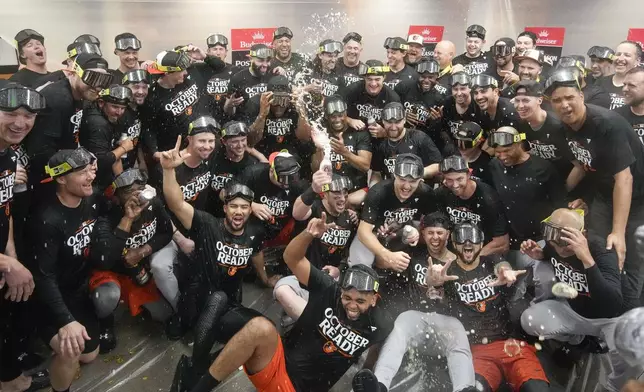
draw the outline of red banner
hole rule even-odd
[[[250,50],[251,46],[255,44],[263,44],[271,46],[273,34],[276,28],[247,28],[243,29],[231,29],[231,50]]]
[[[564,41],[565,32],[565,28],[561,27],[526,27],[524,31],[529,31],[535,33],[537,36],[537,46],[544,47],[563,47]]]
[[[422,36],[425,44],[434,44],[440,42],[442,39],[444,30],[444,26],[415,25],[409,25],[408,35],[414,34],[418,34]]]
[[[627,39],[633,41],[637,42],[641,45],[640,46],[644,47],[644,28],[630,28],[628,32],[628,34]]]

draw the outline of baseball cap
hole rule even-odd
[[[537,97],[543,97],[543,88],[542,84],[536,81],[532,80],[520,80],[515,86],[516,95],[519,96],[519,95]]]
[[[83,168],[96,161],[96,156],[84,148],[80,147],[74,150],[70,149],[59,150],[51,157],[45,167],[45,172],[51,176],[41,182],[43,183],[50,182],[55,178]]]
[[[467,121],[469,122],[465,122],[459,126],[457,131],[454,136],[456,139],[463,140],[473,140],[478,137],[482,133],[482,129],[480,125],[471,121]]]
[[[535,49],[528,49],[524,51],[522,55],[515,57],[518,62],[528,59],[536,62],[540,65],[543,65],[544,61],[544,55],[543,51]]]
[[[135,50],[139,50],[141,47],[141,42],[134,34],[125,32],[120,34],[115,37],[115,44],[116,50],[120,50],[124,51],[130,49]]]
[[[251,49],[249,55],[250,57],[254,57],[264,59],[268,59],[273,57],[273,50],[267,46],[263,44],[256,44],[251,46]]]
[[[191,61],[187,54],[181,51],[163,51],[157,55],[155,63],[147,69],[150,74],[161,74],[186,70],[191,65]]]
[[[14,38],[16,42],[16,45],[19,51],[30,39],[35,39],[41,42],[41,44],[44,44],[44,36],[36,31],[32,29],[23,29],[16,34]]]
[[[74,62],[84,70],[93,69],[103,69],[108,70],[108,62],[100,56],[96,54],[92,53],[80,53],[76,58]]]
[[[414,154],[408,153],[404,153],[402,154],[398,154],[395,159],[395,166],[394,175],[402,177],[410,177],[413,179],[419,179],[423,177],[424,168],[423,163],[421,158]]]
[[[274,92],[291,92],[289,81],[287,77],[282,75],[275,75],[269,79],[267,86],[267,91]]]
[[[299,172],[300,166],[295,157],[289,153],[285,151],[281,151],[270,154],[269,159],[269,163],[274,169],[277,175],[290,175]]]
[[[408,36],[407,41],[408,44],[417,44],[423,46],[424,44],[424,40],[422,35],[418,34],[412,34]]]
[[[349,32],[349,33],[345,35],[346,36],[342,39],[342,43],[345,44],[351,40],[353,40],[359,43],[362,43],[362,37],[359,33],[355,32]]]
[[[285,37],[292,39],[293,37],[293,33],[290,28],[283,26],[276,29],[273,34],[273,40],[276,40]]]
[[[466,36],[469,37],[476,37],[481,39],[485,39],[486,34],[486,30],[483,26],[475,24],[474,25],[470,25],[466,30]]]
[[[492,47],[492,52],[495,57],[504,57],[509,55],[513,55],[515,51],[516,44],[514,40],[508,37],[504,37],[497,40]]]

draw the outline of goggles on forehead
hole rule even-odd
[[[103,73],[91,70],[83,70],[80,65],[74,62],[73,67],[74,72],[79,76],[84,83],[92,87],[104,89],[110,86],[113,78],[112,74],[108,73]]]
[[[612,49],[605,47],[598,46],[594,46],[589,49],[587,53],[588,57],[592,58],[605,59],[610,61],[614,61],[615,57],[614,52]]]
[[[123,76],[122,83],[125,84],[135,84],[143,82],[143,83],[150,84],[150,78],[149,74],[146,70],[142,69],[133,70],[128,72]]]
[[[87,54],[95,54],[102,57],[102,53],[100,47],[95,44],[89,43],[77,43],[75,47],[67,52],[67,58],[74,58],[79,55],[84,53]]]
[[[480,131],[477,136],[472,139],[468,137],[457,134],[455,135],[455,139],[457,147],[464,149],[468,149],[476,147],[478,143],[484,139],[484,132]]]
[[[384,48],[389,49],[393,49],[398,50],[405,51],[409,49],[409,45],[406,43],[400,42],[400,40],[393,38],[387,38],[384,43]]]
[[[471,224],[462,224],[455,227],[452,236],[453,242],[460,245],[464,244],[467,242],[474,244],[479,244],[483,243],[484,237],[483,233],[475,226]]]
[[[486,29],[483,27],[479,25],[470,25],[466,30],[466,35],[469,36],[475,35],[476,36],[485,36],[486,34]]]
[[[551,222],[552,218],[553,217],[549,216],[541,222],[541,233],[544,241],[551,241],[562,247],[568,246],[567,242],[561,239],[562,232],[565,227],[555,224]],[[584,211],[580,209],[576,209],[572,210],[582,217],[585,215]],[[583,232],[583,223],[581,229]]]
[[[511,145],[517,143],[527,139],[525,133],[520,133],[515,135],[505,132],[493,132],[490,136],[489,140],[489,144],[491,148],[500,147],[506,147]]]
[[[579,71],[581,76],[585,77],[589,68],[587,64],[580,61],[573,57],[562,57],[557,64],[556,69],[565,68],[575,68]]]
[[[430,74],[439,74],[440,72],[440,67],[438,63],[435,61],[432,60],[428,61],[424,61],[417,64],[416,69],[419,74],[429,73]]]
[[[141,47],[141,43],[139,39],[135,38],[122,38],[115,42],[115,46],[117,50],[125,51],[126,50],[131,49],[136,51],[140,49]]]
[[[94,44],[100,46],[100,40],[96,37],[90,34],[85,34],[75,38],[77,39],[73,42],[85,43],[89,43]]]
[[[254,192],[250,188],[245,185],[237,183],[232,183],[231,185],[226,187],[225,198],[224,197],[225,204],[236,198],[241,198],[246,201],[252,203],[254,199]]]
[[[242,122],[235,122],[226,125],[221,131],[221,136],[225,138],[225,137],[246,136],[248,135],[248,129],[246,125]]]
[[[355,289],[360,292],[372,292],[377,293],[379,288],[379,284],[378,280],[366,272],[358,269],[349,268],[345,273],[342,282],[341,287],[345,290]]]
[[[261,48],[256,50],[252,50],[249,52],[249,56],[255,58],[268,59],[273,57],[273,50],[270,48]]]
[[[319,45],[318,52],[319,53],[339,53],[343,51],[343,47],[342,43],[335,41],[333,41],[320,46]]]
[[[545,81],[544,88],[544,93],[550,94],[555,87],[562,86],[577,86],[580,90],[579,79],[580,76],[578,68],[561,68],[552,73],[550,77]]]
[[[135,183],[146,184],[148,180],[148,177],[145,173],[138,169],[130,169],[123,172],[118,176],[115,179],[113,183],[115,189],[132,186]]]
[[[479,74],[479,75],[474,76],[471,80],[470,84],[472,89],[478,88],[481,87],[491,87],[498,88],[498,81],[494,78],[488,75],[483,74]]]
[[[330,116],[336,114],[341,114],[346,112],[347,108],[347,104],[342,100],[334,100],[327,102],[325,105],[325,112],[327,116]]]
[[[156,68],[160,71],[166,73],[178,72],[183,71],[189,68],[191,64],[191,59],[186,53],[182,51],[177,51],[180,55],[176,62],[176,65],[172,66],[165,66],[157,63]]]
[[[293,37],[293,33],[290,28],[286,27],[281,27],[276,30],[275,30],[273,35],[273,39],[279,39],[283,37],[286,37],[290,39]]]
[[[352,187],[352,183],[350,179],[346,177],[342,176],[341,177],[337,177],[331,181],[331,183],[323,187],[325,191],[336,192],[340,192],[344,190],[350,190]]]
[[[276,174],[277,180],[280,183],[284,185],[288,186],[299,181],[300,177],[299,170],[299,164],[298,166],[298,170],[293,172],[294,173],[280,173]]]
[[[439,167],[441,173],[460,172],[469,172],[469,167],[467,163],[463,157],[459,156],[449,156],[442,160]]]
[[[109,87],[100,91],[99,95],[99,99],[109,102],[118,104],[127,105],[132,99],[132,94],[131,90],[127,87],[119,85]]]
[[[69,172],[84,168],[88,165],[93,164],[96,160],[96,156],[84,148],[83,147],[79,147],[62,163],[56,166],[52,167],[48,165],[45,166],[45,172],[52,178],[56,177]]]
[[[365,65],[367,64],[360,63],[358,67],[358,75],[361,76],[367,76],[371,75],[382,76],[387,73],[391,71],[389,66],[376,66],[372,67]]]
[[[16,85],[17,86],[10,86],[0,89],[0,111],[14,111],[21,107],[23,107],[33,113],[40,112],[46,108],[46,100],[39,92],[30,88]]]
[[[515,51],[516,51],[515,47],[510,46],[506,45],[500,45],[496,44],[498,45],[493,46],[493,53],[494,57],[505,57],[510,55],[514,55]]]
[[[394,106],[396,107],[391,107],[383,109],[381,116],[382,120],[388,122],[397,122],[403,120],[405,115],[403,106]]]
[[[272,103],[270,104],[277,106],[286,107],[290,106],[291,102],[291,97],[290,93],[286,92],[274,92],[272,98]]]
[[[42,41],[40,42],[44,42],[44,37],[39,33],[32,29],[26,29],[21,31],[15,36],[16,46],[20,43],[29,39],[36,39]]]
[[[396,163],[394,170],[394,174],[399,177],[404,178],[408,177],[416,180],[422,178],[424,172],[424,168],[416,163],[412,162],[402,162],[400,163]]]
[[[190,136],[201,133],[206,132],[210,132],[214,134],[219,133],[220,126],[215,119],[210,116],[202,116],[193,121],[189,124],[188,135]]]
[[[471,78],[468,74],[464,73],[457,73],[451,75],[452,82],[452,86],[459,85],[469,86],[471,82]]]
[[[217,45],[222,45],[220,46],[227,47],[228,45],[228,41],[227,37],[221,34],[211,34],[207,39],[207,46],[209,47],[213,47]]]

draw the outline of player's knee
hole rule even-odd
[[[83,354],[80,355],[79,359],[78,359],[80,363],[87,364],[93,362],[97,357],[99,353],[99,349],[98,346],[95,350],[89,353]]]
[[[266,318],[262,316],[263,317],[256,317],[249,321],[244,328],[251,332],[258,338],[263,338],[271,336],[277,333],[275,327],[271,321]]]
[[[537,392],[548,391],[549,389],[549,385],[546,381],[540,380],[529,380],[525,382],[524,382],[521,387],[519,391],[520,392]]]

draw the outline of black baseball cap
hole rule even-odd
[[[300,166],[295,157],[289,153],[284,151],[271,153],[269,157],[269,162],[274,169],[277,175],[288,175],[296,173],[300,170]]]
[[[345,44],[350,41],[353,40],[361,44],[362,42],[362,37],[359,33],[355,32],[349,32],[349,33],[345,35],[346,36],[342,39],[342,43]]]
[[[64,149],[57,152],[49,159],[45,169],[46,172],[50,177],[43,180],[42,183],[50,182],[56,177],[67,174],[74,171],[79,170],[96,161],[96,156],[84,148],[80,147],[74,150],[72,149]]]
[[[531,80],[520,80],[515,86],[516,95],[519,96],[519,95],[537,97],[543,97],[543,85],[537,81]]]
[[[276,29],[273,34],[273,40],[276,40],[285,37],[292,39],[293,37],[293,33],[290,28],[282,26]]]
[[[274,92],[291,92],[289,81],[287,77],[282,75],[275,75],[269,79],[267,86],[267,91]]]
[[[80,66],[83,70],[92,69],[103,69],[108,70],[108,62],[100,56],[93,53],[80,53],[75,59],[75,63]]]
[[[470,25],[466,30],[466,36],[469,37],[476,37],[484,40],[486,35],[486,30],[483,26],[475,24],[474,25]]]
[[[459,126],[457,131],[454,136],[456,139],[467,140],[474,140],[478,136],[479,136],[482,131],[481,125],[471,121],[467,121],[469,122],[465,122]]]
[[[256,45],[252,45],[250,51],[249,56],[264,59],[268,59],[273,57],[273,50],[266,45],[262,44],[254,44]]]

